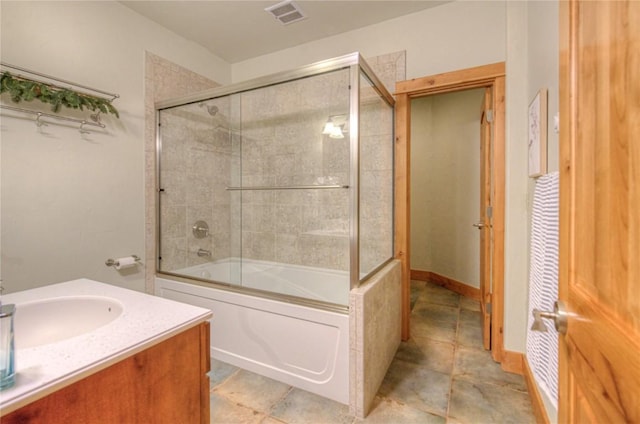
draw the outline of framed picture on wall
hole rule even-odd
[[[528,164],[529,176],[534,178],[542,175],[547,172],[547,89],[540,89],[529,106],[528,113]]]

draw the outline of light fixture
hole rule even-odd
[[[334,129],[335,128],[332,120],[330,116],[329,118],[325,124],[323,129],[322,134],[326,135],[330,135]]]
[[[344,138],[344,133],[348,131],[347,122],[347,115],[331,115],[328,119],[324,125],[322,132],[323,135],[329,135],[330,138],[339,139]]]
[[[335,124],[330,134],[329,135],[330,138],[336,139],[340,139],[344,138],[343,129],[343,125],[335,126]]]

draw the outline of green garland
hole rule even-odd
[[[93,112],[98,111],[112,114],[119,118],[119,114],[115,107],[111,104],[111,100],[80,93],[69,89],[31,80],[21,77],[16,77],[7,72],[3,72],[0,78],[0,94],[8,92],[13,102],[18,103],[21,101],[30,101],[37,99],[44,103],[51,104],[53,112],[58,112],[62,106],[70,108],[84,110],[85,107]]]

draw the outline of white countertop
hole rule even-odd
[[[78,296],[103,296],[117,299],[123,306],[123,313],[113,321],[88,333],[54,343],[16,350],[16,381],[13,387],[0,391],[0,415],[5,415],[16,409],[75,382],[209,319],[212,315],[210,310],[87,279],[71,281],[13,293],[2,296],[2,304],[16,304],[16,315],[20,314],[20,303],[59,297]]]

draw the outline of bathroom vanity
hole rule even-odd
[[[16,386],[0,392],[0,419],[1,423],[116,423],[209,422],[209,379],[207,373],[210,369],[209,310],[85,279],[81,279],[3,296],[3,303],[16,303]],[[28,316],[34,309],[39,317],[45,312],[54,326],[65,328],[61,333],[51,336],[55,329],[38,329],[46,324]],[[85,323],[98,322],[98,327],[78,330],[73,323],[65,322],[65,315],[77,314],[76,321]],[[20,337],[27,322],[33,327],[28,338]],[[91,308],[85,311],[81,305],[93,301]],[[115,313],[116,317],[94,316]],[[24,313],[21,327],[20,308]]]

